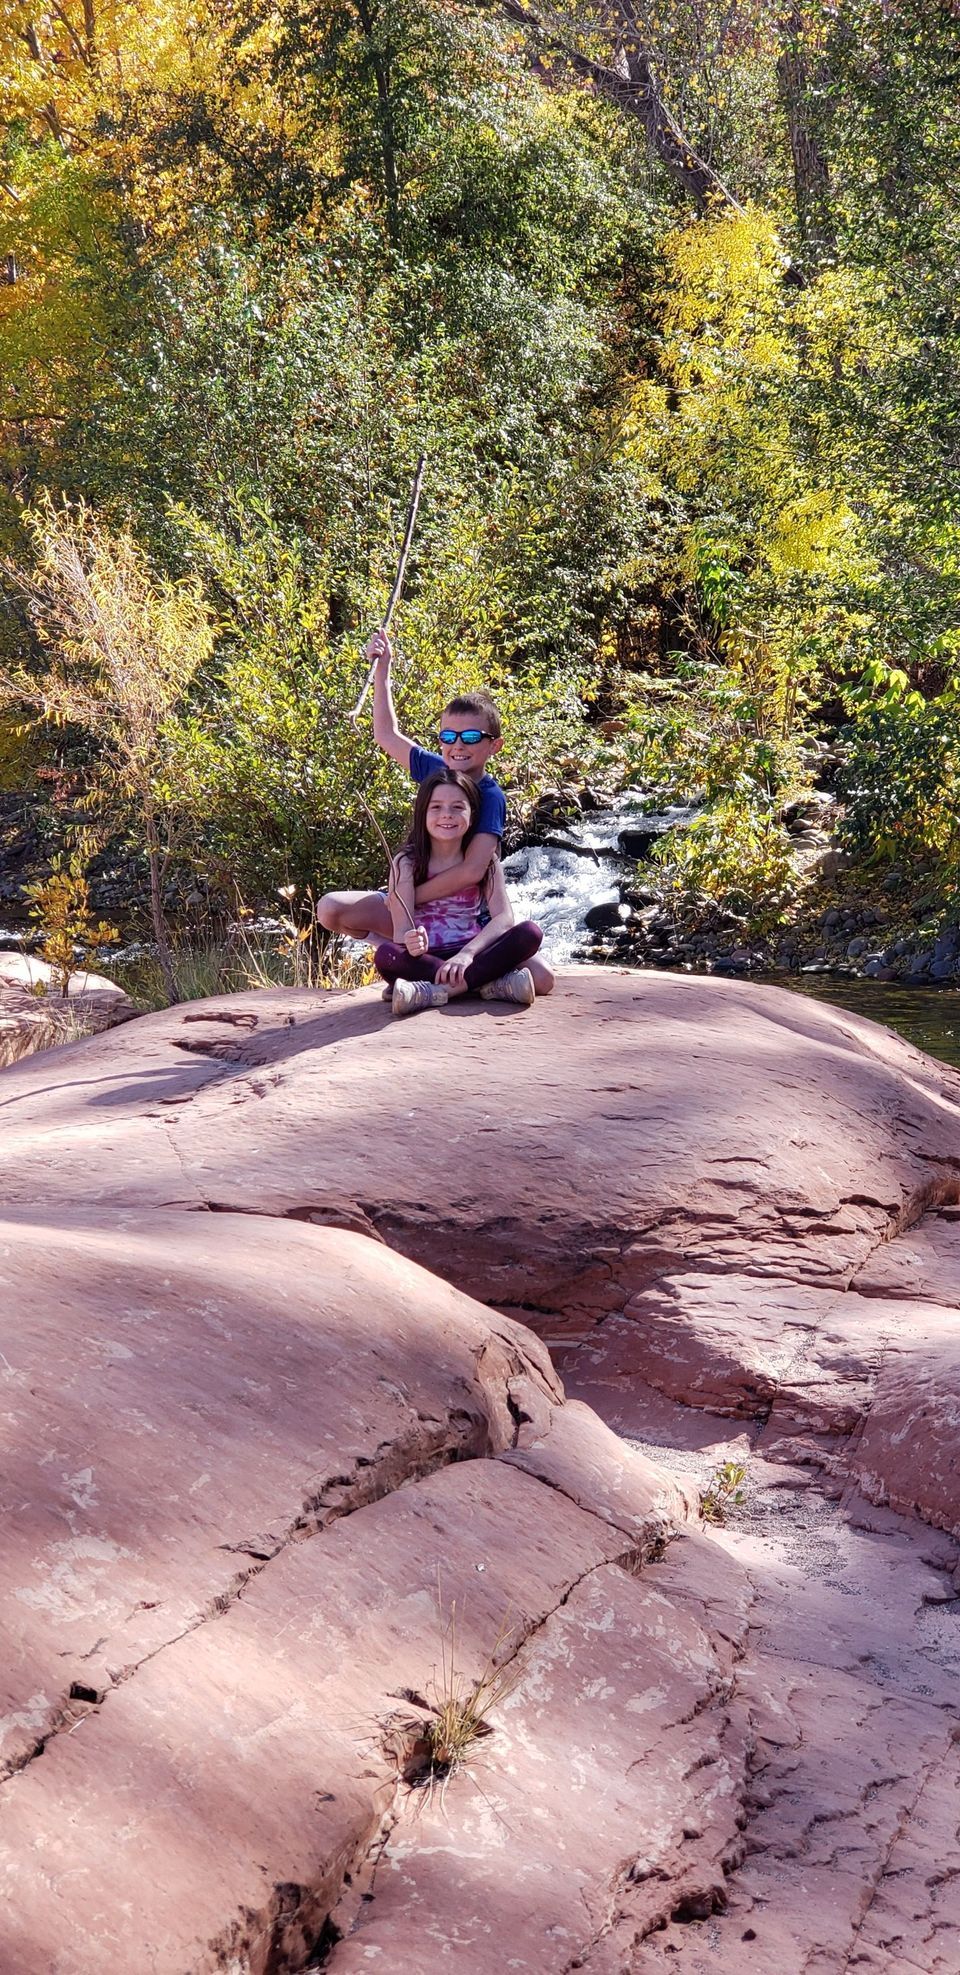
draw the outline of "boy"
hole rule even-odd
[[[506,803],[501,787],[487,771],[487,764],[503,746],[499,717],[491,699],[484,693],[456,696],[446,707],[441,718],[439,755],[419,747],[399,731],[391,691],[392,646],[388,635],[378,630],[369,641],[364,655],[376,661],[373,701],[373,739],[419,784],[446,764],[475,780],[481,799],[480,825],[460,862],[417,889],[416,904],[423,904],[451,895],[470,884],[480,883],[493,856],[498,856],[506,818]],[[384,893],[332,892],[320,899],[317,909],[318,922],[327,929],[360,940],[380,941],[394,936],[391,918]],[[528,963],[539,995],[551,992],[555,976],[539,955]]]

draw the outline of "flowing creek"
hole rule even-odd
[[[533,918],[545,930],[544,955],[560,967],[573,957],[590,958],[588,913],[608,909],[615,918],[622,888],[643,883],[637,859],[663,835],[690,822],[697,811],[691,806],[676,806],[654,814],[645,808],[642,794],[629,790],[612,807],[588,813],[569,826],[557,827],[544,841],[523,846],[504,860],[504,871],[518,918]]]

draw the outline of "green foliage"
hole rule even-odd
[[[283,886],[379,884],[384,878],[382,845],[369,811],[390,843],[403,835],[411,800],[410,786],[374,745],[367,720],[355,728],[346,718],[365,670],[358,633],[331,635],[329,566],[316,546],[283,534],[261,503],[234,503],[231,530],[217,529],[184,510],[179,517],[191,563],[216,597],[219,617],[216,665],[167,733],[171,752],[170,781],[195,822],[194,854],[221,888],[237,884],[245,897],[264,899]],[[455,691],[485,684],[497,694],[504,725],[507,772],[532,800],[559,765],[581,757],[579,679],[572,671],[501,670],[490,626],[493,609],[469,549],[442,542],[418,592],[404,609],[397,703],[405,730],[431,744],[444,703]],[[386,566],[375,604],[382,606],[386,589]],[[372,596],[366,622],[376,621]]]
[[[0,18],[0,62],[7,112],[0,225],[0,545],[29,587],[45,553],[30,516],[46,488],[133,555],[158,610],[195,612],[182,641],[191,662],[154,728],[134,784],[103,724],[87,724],[89,785],[151,823],[154,862],[181,850],[224,886],[264,899],[284,882],[361,883],[381,876],[381,852],[356,791],[393,838],[410,791],[342,717],[359,687],[360,650],[388,591],[410,469],[422,446],[429,455],[427,490],[401,618],[400,717],[425,740],[449,691],[484,681],[502,698],[515,806],[592,759],[593,716],[624,715],[612,766],[672,794],[702,793],[714,807],[692,835],[678,886],[736,894],[716,819],[726,817],[744,858],[740,893],[776,912],[790,889],[771,803],[802,782],[804,742],[848,708],[848,840],[865,854],[926,856],[953,870],[954,712],[950,642],[960,628],[960,474],[955,443],[960,369],[960,132],[952,10],[919,0],[849,0],[778,10],[754,0],[641,0],[633,12],[669,108],[742,205],[698,217],[645,150],[639,124],[581,88],[570,70],[489,10],[451,0],[322,0],[312,10],[199,4],[187,20],[164,0],[64,1],[35,20],[16,1]],[[0,622],[0,661],[9,677],[36,682],[45,632],[10,610]],[[0,779],[24,786],[44,761],[19,763],[16,735],[1,747]],[[50,721],[30,739],[59,765],[72,739]],[[868,663],[887,681],[858,692]]]
[[[700,1513],[704,1520],[715,1525],[724,1525],[731,1510],[741,1504],[744,1498],[743,1484],[746,1480],[747,1464],[730,1459],[719,1464],[704,1490],[700,1494]]]
[[[41,958],[55,971],[59,994],[68,994],[70,976],[78,968],[89,966],[91,958],[120,937],[116,928],[94,917],[90,907],[89,889],[85,874],[85,859],[79,852],[68,857],[54,856],[49,876],[24,887],[24,894],[29,904],[31,918],[39,930]]]
[[[775,924],[797,891],[797,880],[790,854],[790,838],[769,809],[741,798],[724,799],[703,812],[689,828],[667,835],[654,851],[675,913],[693,924],[705,906],[715,905],[744,917],[755,931],[763,931]]]
[[[841,781],[845,804],[842,833],[848,847],[867,862],[896,862],[908,869],[918,861],[939,866],[943,883],[954,882],[960,869],[960,682],[950,676],[943,690],[928,699],[911,687],[905,672],[874,660],[847,699],[855,717],[845,735],[848,753]]]
[[[619,744],[632,778],[668,800],[705,799],[710,803],[734,791],[744,801],[762,801],[782,791],[799,776],[803,729],[795,728],[784,736],[775,715],[775,700],[749,672],[750,651],[745,665],[685,659],[677,653],[671,675],[641,675],[632,691]]]
[[[36,674],[23,664],[0,676],[0,707],[24,707],[54,728],[73,725],[94,740],[98,748],[82,807],[127,827],[148,861],[154,935],[172,1000],[174,989],[161,891],[177,821],[185,815],[184,795],[171,772],[170,729],[189,682],[210,654],[212,641],[209,613],[195,582],[156,578],[128,527],[114,535],[83,505],[57,504],[48,495],[24,518],[36,555],[31,571],[6,561],[3,572],[23,600],[45,663]]]

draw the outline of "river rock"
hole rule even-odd
[[[618,844],[620,853],[624,858],[635,861],[644,861],[650,857],[658,841],[674,829],[681,826],[678,819],[652,816],[640,819],[618,833]]]
[[[808,867],[808,875],[826,882],[833,880],[850,867],[852,860],[849,854],[834,845],[829,845],[822,850],[818,849]]]
[[[621,903],[619,889],[614,887],[603,893],[592,901],[583,915],[583,923],[590,931],[607,930],[619,925],[621,912]]]

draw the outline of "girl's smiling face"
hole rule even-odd
[[[470,827],[472,818],[468,798],[454,785],[440,784],[432,793],[427,807],[425,820],[428,835],[438,846],[451,847],[461,840]]]

